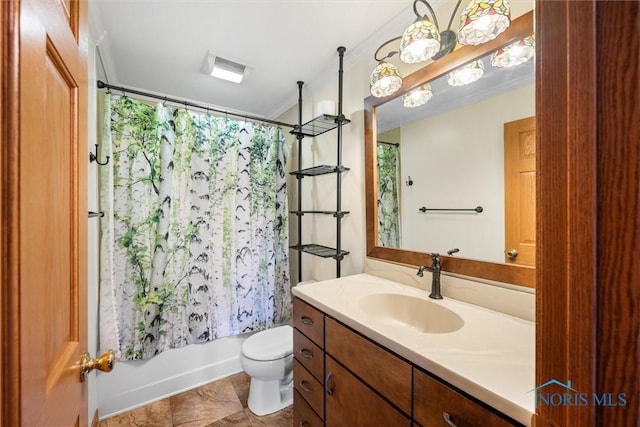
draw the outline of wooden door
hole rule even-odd
[[[536,150],[535,117],[531,117],[504,124],[505,201],[505,263],[529,266],[535,266],[536,236]]]
[[[8,244],[3,242],[3,257],[8,257],[8,269],[3,271],[3,285],[10,281],[16,303],[3,306],[2,318],[12,324],[13,336],[3,335],[3,349],[14,369],[12,373],[3,372],[3,397],[11,396],[8,402],[3,402],[3,422],[7,425],[44,426],[87,426],[86,385],[80,382],[78,361],[87,348],[86,337],[86,258],[87,234],[86,177],[88,161],[86,127],[87,67],[86,2],[75,0],[46,1],[24,0],[3,6],[3,11],[11,10],[20,33],[8,35],[20,40],[11,47],[15,55],[2,67],[18,69],[13,81],[19,90],[19,98],[9,100],[19,115],[10,118],[13,141],[3,140],[3,153],[11,150],[4,144],[15,143],[15,156],[2,162],[6,171],[13,173],[3,197],[2,223],[11,225],[4,229]],[[3,37],[7,37],[7,30],[3,25]]]

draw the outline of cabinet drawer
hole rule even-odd
[[[520,424],[514,424],[489,411],[462,395],[446,386],[430,376],[414,368],[414,419],[424,426],[440,426],[447,427],[451,425],[445,421],[445,414],[449,414],[450,422],[459,427],[472,427],[477,426],[490,427],[516,426]]]
[[[294,390],[294,403],[293,426],[296,427],[323,427],[324,425],[323,421],[318,416],[300,394],[297,390]]]
[[[412,366],[367,339],[343,326],[333,319],[326,318],[326,340],[325,351],[332,356],[386,398],[407,414],[411,414],[411,400]],[[327,375],[329,371],[327,367]]]
[[[326,410],[326,427],[364,427],[379,426],[390,427],[411,426],[411,420],[387,402],[344,368],[340,364],[330,357],[326,356],[327,377]]]
[[[304,399],[314,411],[318,414],[321,419],[324,419],[324,386],[314,378],[298,361],[294,359],[294,385],[295,389]]]
[[[324,352],[309,339],[296,329],[294,329],[294,356],[318,381],[323,382],[324,380]]]
[[[324,314],[310,305],[295,297],[293,307],[293,322],[295,327],[321,348],[324,348]]]

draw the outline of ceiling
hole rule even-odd
[[[297,101],[297,80],[312,84],[328,72],[336,73],[338,66],[337,46],[346,46],[345,67],[359,59],[370,56],[373,68],[373,53],[381,42],[392,37],[413,20],[410,0],[107,0],[91,2],[90,27],[99,51],[98,78],[114,84],[248,114],[271,118],[277,117]],[[207,52],[250,66],[251,70],[243,83],[237,84],[216,79],[201,73],[200,69]]]

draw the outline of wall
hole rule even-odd
[[[535,115],[535,85],[528,85],[479,102],[405,125],[401,129],[401,167],[404,181],[409,174],[415,183],[411,187],[401,186],[401,200],[402,248],[423,252],[429,251],[443,253],[455,247],[461,249],[457,256],[504,263],[504,184],[503,123]],[[468,208],[483,207],[483,213],[422,213],[417,210],[423,206],[434,208]]]
[[[408,24],[406,16],[400,16],[391,21],[359,46],[347,46],[344,62],[344,80],[343,109],[345,116],[352,121],[343,128],[343,164],[351,169],[343,175],[343,187],[342,208],[351,212],[343,219],[342,248],[350,251],[342,264],[342,276],[363,272],[366,252],[364,178],[364,99],[370,95],[368,81],[375,64],[373,53],[383,42],[399,35]],[[316,104],[323,100],[337,100],[338,86],[338,56],[335,52],[336,64],[334,71],[323,75],[306,84],[303,90],[303,124],[313,118]],[[303,179],[302,193],[303,209],[307,210],[318,209],[335,210],[335,176],[322,176]],[[316,138],[304,138],[302,146],[302,168],[323,164],[336,164],[335,132],[329,132]],[[297,259],[302,256],[302,280],[323,280],[335,277],[335,261],[292,251],[290,257],[292,283],[297,281]],[[335,220],[331,217],[307,215],[303,219],[302,243],[317,243],[333,247],[335,240]],[[513,19],[531,10],[533,6],[532,0],[517,0],[511,2],[511,15]],[[296,139],[290,134],[287,139],[291,153],[288,163],[288,171],[297,170],[298,152]],[[289,208],[293,211],[297,206],[298,191],[295,177],[291,176],[287,182],[289,194]],[[298,123],[297,104],[278,117],[281,122]],[[404,75],[419,68],[420,64],[407,65],[399,62],[395,56],[391,61],[400,68],[400,72]],[[290,244],[297,243],[297,218],[290,215]],[[292,81],[291,90],[296,91],[296,84]]]

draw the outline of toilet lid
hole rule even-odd
[[[293,353],[293,331],[290,325],[286,325],[259,332],[246,339],[242,345],[242,353],[247,357],[254,360],[267,361],[283,358]]]

